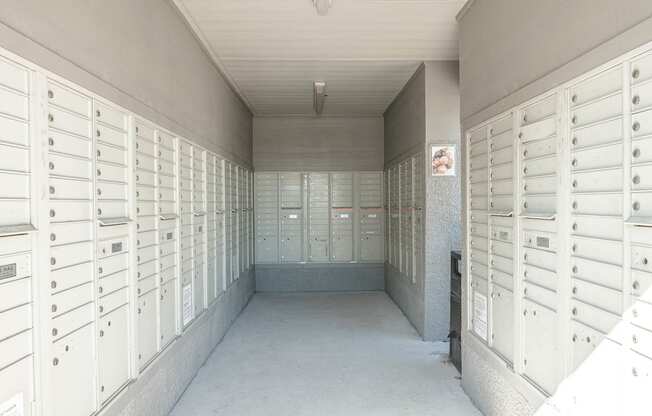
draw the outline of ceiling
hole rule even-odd
[[[380,116],[423,60],[456,60],[458,56],[456,15],[464,4],[465,0],[333,0],[333,6],[327,16],[319,16],[310,0],[173,0],[214,60],[256,116],[299,115],[313,115],[313,80],[327,81],[327,96],[323,115]]]

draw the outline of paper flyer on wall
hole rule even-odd
[[[479,336],[486,341],[488,336],[487,333],[488,333],[487,316],[487,297],[482,294],[478,292],[474,292],[473,307],[473,331]]]
[[[192,285],[188,285],[183,288],[182,302],[183,308],[183,326],[187,325],[194,317],[192,289]]]

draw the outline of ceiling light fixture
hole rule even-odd
[[[326,92],[326,82],[322,81],[314,81],[313,86],[314,94],[314,98],[313,105],[316,115],[321,115],[324,105],[325,100],[328,95]]]
[[[320,16],[324,16],[328,14],[329,10],[332,6],[333,4],[333,0],[312,0],[313,4],[317,11],[317,12]]]

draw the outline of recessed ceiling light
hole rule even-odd
[[[329,9],[331,8],[333,4],[333,0],[312,0],[313,4],[317,11],[317,12],[320,16],[324,16],[328,14]]]

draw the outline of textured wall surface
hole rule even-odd
[[[571,2],[560,0],[542,2],[533,0],[515,2],[508,0],[484,1],[476,0],[460,22],[461,49],[460,53],[461,85],[462,131],[548,90],[645,43],[652,40],[652,3],[646,0],[633,0],[625,3],[606,0],[580,0]],[[511,414],[528,415],[537,410],[523,398],[525,394],[533,394],[531,388],[526,388],[505,377],[498,371],[495,363],[487,361],[477,349],[485,347],[463,345],[463,386],[476,405],[489,416]],[[463,302],[463,323],[467,323],[469,304]],[[466,286],[466,271],[463,271],[463,299],[467,299]],[[462,181],[462,193],[466,192],[464,175]],[[468,208],[463,201],[462,212],[466,213]],[[467,225],[463,215],[463,236]],[[462,155],[467,151],[462,141]],[[462,172],[467,161],[463,160]]]
[[[166,0],[137,0],[86,1],[70,0],[45,1],[39,0],[7,0],[2,2],[0,17],[0,45],[5,48],[122,106],[202,145],[244,164],[251,164],[252,140],[251,114],[219,73],[171,2]]]
[[[461,247],[461,170],[459,164],[455,167],[457,176],[435,177],[431,176],[431,147],[426,146],[425,213],[425,259],[424,278],[425,316],[424,339],[429,340],[445,340],[449,332],[450,324],[450,251]],[[426,143],[431,144],[457,144],[457,161],[461,160],[459,152],[460,137],[459,88],[459,67],[456,61],[425,62],[426,84]]]
[[[361,117],[355,118],[333,117],[256,117],[254,121],[254,157],[254,166],[256,170],[287,171],[382,170],[383,164],[383,117]]]
[[[104,416],[166,416],[172,409],[198,371],[253,295],[255,288],[254,272],[252,271],[242,275],[212,306],[187,329],[182,337],[178,339],[140,375],[138,379],[127,387],[105,411]]]
[[[299,292],[322,291],[384,291],[384,265],[380,264],[357,264],[343,265],[331,264],[325,265],[313,264],[291,265],[256,265],[256,291],[261,292]]]

